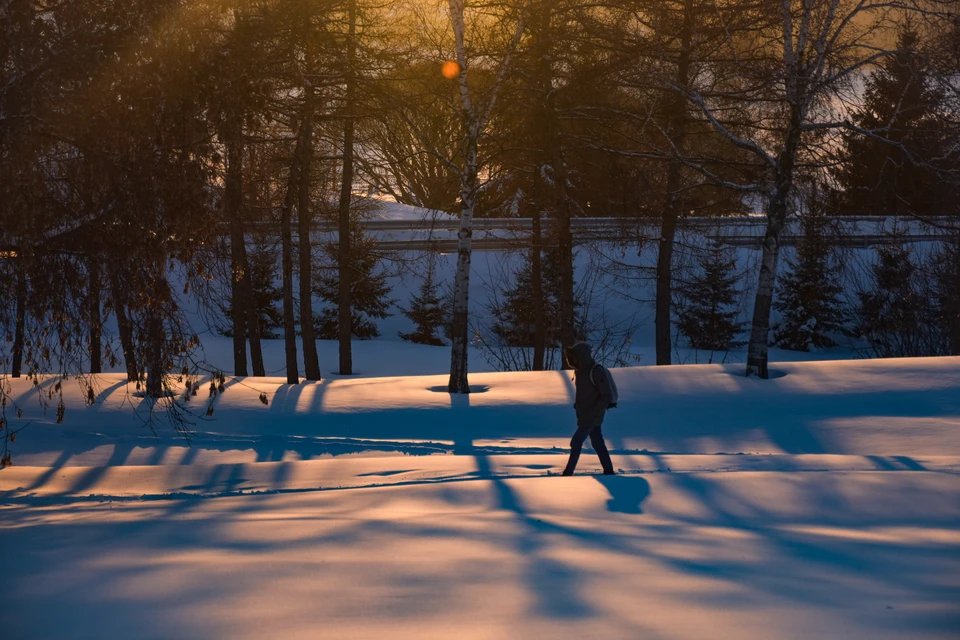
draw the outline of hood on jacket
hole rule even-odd
[[[594,364],[594,360],[592,356],[592,347],[587,343],[583,342],[579,342],[566,350],[566,356],[568,362],[574,369],[588,371],[592,369]]]

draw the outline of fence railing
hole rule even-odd
[[[825,230],[826,241],[836,246],[865,247],[900,242],[912,243],[937,241],[956,236],[960,231],[960,217],[943,216],[922,220],[911,217],[871,216],[838,216],[828,218]],[[360,223],[365,231],[373,236],[380,249],[390,251],[435,251],[446,253],[457,251],[459,223],[455,216],[439,213],[422,219],[386,220],[370,219]],[[575,218],[570,221],[575,244],[595,242],[623,242],[634,245],[655,242],[659,239],[659,222],[654,219],[602,218]],[[764,240],[767,222],[763,216],[738,216],[740,217],[682,218],[678,224],[678,232],[693,232],[731,246],[760,249]],[[476,218],[473,224],[472,248],[481,251],[522,249],[530,246],[533,221],[528,218]],[[804,237],[799,218],[788,219],[779,242],[784,246],[794,245]],[[314,232],[320,241],[336,236],[337,226],[332,223],[321,221],[314,224]],[[550,246],[549,222],[544,220],[544,247]],[[260,231],[277,232],[274,222],[257,225]]]
[[[930,242],[956,236],[960,231],[960,219],[945,216],[922,221],[912,218],[876,216],[829,217],[825,231],[827,242],[838,246],[865,247],[896,242]],[[433,250],[446,253],[457,250],[458,219],[446,217],[418,220],[370,220],[363,223],[364,228],[376,237],[379,247],[385,250]],[[615,218],[575,218],[570,221],[575,243],[602,242],[647,243],[659,239],[659,223],[655,220]],[[758,249],[763,245],[767,221],[761,216],[721,218],[687,218],[680,221],[679,230],[697,233],[729,245]],[[474,220],[472,246],[478,250],[505,250],[529,247],[533,221],[527,218],[488,218]],[[804,236],[798,218],[789,220],[780,238],[781,245],[795,245]],[[325,233],[336,233],[336,227],[320,224],[316,230]],[[549,243],[549,235],[545,233],[545,243]]]

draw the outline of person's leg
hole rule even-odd
[[[567,465],[563,473],[566,476],[572,475],[577,465],[578,460],[580,456],[583,444],[591,430],[591,427],[579,427],[578,427],[570,442],[571,450]]]
[[[601,426],[598,426],[590,432],[591,445],[596,452],[599,458],[605,475],[614,475],[614,471],[611,459],[603,438]]]

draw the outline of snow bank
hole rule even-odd
[[[620,453],[735,454],[820,454],[894,456],[960,455],[960,357],[843,361],[772,364],[772,380],[742,377],[740,365],[693,365],[681,367],[638,367],[613,370],[621,393],[620,406],[609,412],[604,431],[613,450]],[[225,393],[214,400],[212,417],[204,417],[206,388],[195,400],[191,461],[218,461],[207,452],[231,453],[229,462],[302,459],[349,454],[422,454],[488,446],[506,454],[565,450],[573,422],[573,384],[570,372],[541,372],[472,374],[473,395],[451,395],[446,392],[447,376],[337,378],[291,386],[279,378],[228,378]],[[135,396],[118,374],[100,376],[101,391],[94,406],[86,406],[78,384],[65,385],[65,423],[56,426],[54,412],[41,410],[36,392],[26,380],[13,381],[13,396],[30,425],[20,434],[14,453],[17,464],[121,464],[138,449],[149,451],[135,459],[162,461],[167,450],[187,447],[159,417],[156,435],[142,424],[150,405]],[[260,392],[269,396],[268,407],[259,402]]]
[[[573,424],[569,373],[473,374],[476,392],[468,397],[444,393],[445,376],[333,379],[290,387],[278,379],[229,379],[210,419],[198,421],[190,445],[159,425],[156,437],[138,419],[146,407],[116,375],[104,375],[97,404],[86,408],[77,385],[66,386],[64,424],[43,413],[28,383],[14,380],[14,395],[32,424],[18,434],[13,467],[0,471],[0,526],[7,589],[0,605],[6,638],[158,638],[671,638],[947,638],[960,628],[960,358],[774,364],[771,381],[742,378],[739,366],[642,367],[614,370],[623,398],[604,426],[619,477],[600,477],[594,456],[584,454],[576,478],[542,477],[559,473]]]

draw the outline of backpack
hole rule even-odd
[[[594,371],[598,368],[602,369],[607,379],[611,397],[611,401],[607,408],[616,408],[618,401],[618,391],[613,377],[607,368],[600,364],[595,364],[590,373],[590,381],[594,386],[598,386],[594,378]]]

